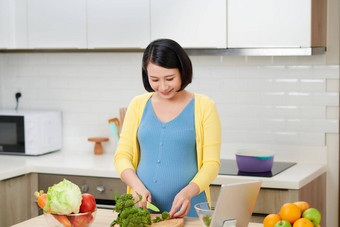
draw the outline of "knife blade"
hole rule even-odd
[[[154,205],[148,202],[147,203],[147,208],[156,212],[157,212],[161,211]]]

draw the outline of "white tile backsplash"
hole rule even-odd
[[[193,83],[188,86],[189,90],[200,93],[205,93],[215,101],[219,112],[222,125],[222,137],[224,143],[235,144],[258,144],[294,146],[306,146],[319,147],[325,145],[325,133],[335,133],[339,131],[338,125],[339,87],[339,65],[325,65],[325,57],[322,55],[309,57],[251,57],[229,56],[192,56],[194,70]],[[104,136],[111,138],[109,142],[105,143],[104,148],[111,150],[115,149],[116,144],[108,126],[108,119],[119,115],[119,108],[127,105],[134,96],[145,92],[142,84],[141,73],[141,65],[142,53],[2,53],[0,57],[0,108],[15,108],[15,92],[21,91],[23,95],[20,101],[20,107],[28,109],[58,109],[63,111],[63,117],[64,149],[87,152],[92,151],[94,144],[87,141],[87,137]]]
[[[326,106],[319,106],[313,105],[315,106],[311,106],[305,105],[307,106],[300,106],[299,109],[299,113],[298,117],[300,118],[315,119],[322,119],[326,118]]]
[[[302,91],[309,92],[316,92],[321,91],[319,92],[324,92],[326,87],[326,80],[324,79],[301,79],[300,82],[300,90]],[[328,89],[327,91],[329,91]]]
[[[336,106],[340,105],[339,104],[339,93],[337,92],[326,92],[328,93],[323,92],[323,93],[318,92],[313,94],[313,104],[316,105]]]

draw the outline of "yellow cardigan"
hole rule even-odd
[[[218,174],[220,163],[221,130],[221,124],[215,104],[210,98],[205,95],[194,93],[195,101],[195,124],[196,138],[197,160],[198,171],[199,170],[191,182],[196,183],[199,187],[201,193],[204,189],[208,202],[210,202],[210,193],[209,186]],[[147,102],[153,93],[147,93],[136,97],[130,103],[125,116],[120,138],[114,157],[114,164],[116,169],[120,176],[124,170],[130,168],[136,171],[139,161],[140,154],[137,136],[137,131]],[[128,186],[127,192],[132,193],[132,189]]]

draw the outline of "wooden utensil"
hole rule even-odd
[[[109,138],[105,137],[92,137],[87,139],[89,140],[87,141],[95,142],[94,150],[94,154],[98,155],[103,153],[103,148],[101,142],[105,142],[109,140]]]

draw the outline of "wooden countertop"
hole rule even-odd
[[[95,219],[91,227],[109,227],[111,223],[115,218],[116,212],[115,214],[112,210],[104,209],[98,209]],[[25,221],[12,226],[13,227],[46,227],[47,224],[44,216],[40,214],[40,216]],[[184,226],[187,227],[202,227],[202,225],[199,220],[198,218],[194,218],[186,217],[184,220]],[[251,223],[250,222],[249,227],[263,227],[263,225],[258,223]]]

